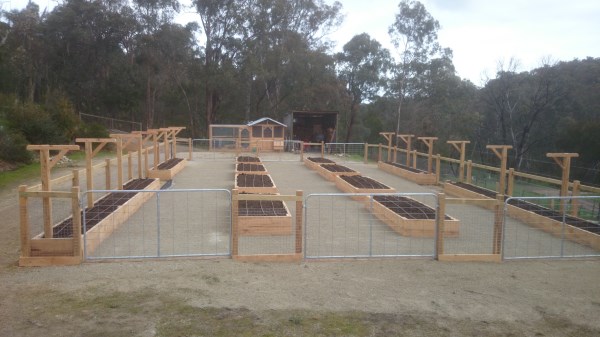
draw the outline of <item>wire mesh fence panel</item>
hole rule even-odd
[[[435,204],[435,196],[431,194],[311,194],[306,199],[305,210],[306,214],[305,225],[305,258],[389,257],[398,256],[433,256],[435,243],[435,209],[425,206],[426,199]],[[429,224],[425,217],[431,217]]]
[[[72,232],[72,227],[63,229],[62,227],[56,229],[56,227],[70,217],[72,210],[72,206],[71,199],[65,198],[50,198],[48,205],[50,205],[49,212],[50,217],[46,218],[44,214],[43,198],[39,197],[29,197],[27,200],[27,217],[29,228],[30,238],[45,238],[45,222],[47,218],[49,221],[49,225],[51,229],[52,237],[69,237]]]
[[[448,235],[444,236],[443,254],[494,254],[494,231],[495,221],[499,221],[495,217],[495,213],[493,206],[489,208],[481,207],[467,201],[460,204],[452,204],[448,199],[445,212],[449,216],[458,220],[458,231],[457,235]],[[487,204],[492,205],[493,200]],[[445,221],[445,226],[447,225],[447,221]]]
[[[503,245],[503,254],[505,259],[536,258],[564,258],[594,256],[600,256],[600,227],[596,221],[583,219],[574,215],[581,205],[594,203],[599,201],[600,197],[595,196],[591,197],[536,197],[510,198],[505,201],[505,219]],[[549,207],[542,205],[558,205],[559,210]]]
[[[208,139],[193,139],[193,159],[227,159],[225,160],[233,159],[236,155],[235,147],[236,141],[235,139],[213,139],[212,141]]]
[[[459,180],[460,172],[460,166],[458,163],[454,163],[446,161],[441,161],[440,166],[440,181],[446,181],[448,180],[453,181],[457,181]]]
[[[275,140],[274,150],[267,151],[263,150],[259,150],[258,153],[262,161],[299,161],[301,152],[302,142],[300,141],[287,140],[281,141]]]
[[[364,151],[365,143],[326,143],[324,151],[325,156],[331,159],[336,161],[349,162],[364,162]]]
[[[230,210],[230,193],[226,190],[138,190],[134,191],[110,191],[109,197],[114,201],[105,205],[108,207],[95,210],[88,209],[84,210],[84,234],[85,253],[87,259],[191,256],[217,256],[230,254],[230,229],[231,225]]]

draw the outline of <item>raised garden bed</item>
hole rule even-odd
[[[82,233],[86,235],[86,248],[88,252],[93,252],[103,240],[107,237],[133,214],[149,199],[155,194],[153,193],[119,192],[108,194],[95,202],[93,207],[86,210],[85,226],[82,218]],[[41,242],[49,240],[56,241],[72,238],[73,218],[69,217],[53,227],[53,238],[45,240],[43,232],[31,240],[32,256],[43,256],[56,255],[57,252],[44,251],[43,247],[50,247],[50,245]],[[160,189],[160,183],[158,179],[134,179],[124,185],[124,190],[156,190]],[[88,233],[83,233],[85,228]],[[38,247],[37,242],[41,243]]]
[[[236,168],[236,172],[238,173],[251,174],[267,174],[267,172],[264,166],[265,165],[260,164],[244,163],[237,163]]]
[[[236,174],[235,179],[235,188],[241,193],[262,193],[271,194],[278,193],[277,187],[275,185],[270,175],[266,174],[243,174]]]
[[[371,178],[359,175],[353,176],[337,176],[335,180],[336,186],[342,191],[346,193],[392,193],[396,192],[394,189],[375,180]],[[368,197],[364,196],[352,196],[352,198],[356,200],[363,201],[368,200]]]
[[[304,165],[314,170],[318,170],[319,165],[326,164],[324,165],[331,164],[336,164],[336,162],[326,158],[316,157],[309,157],[304,159]]]
[[[156,169],[149,170],[148,174],[148,178],[153,178],[159,179],[163,181],[172,180],[174,176],[182,170],[185,166],[187,160],[180,158],[172,158],[158,165]]]
[[[322,176],[326,179],[330,181],[335,181],[336,176],[347,176],[360,175],[360,172],[354,170],[345,166],[334,164],[321,164],[317,166],[316,171]]]
[[[384,171],[401,177],[414,182],[420,185],[433,185],[437,184],[437,177],[435,173],[428,173],[425,171],[417,169],[404,165],[396,163],[390,162],[386,162],[378,161],[378,168]]]
[[[283,201],[249,200],[240,200],[238,203],[238,230],[241,235],[249,236],[280,235],[292,235],[292,218],[288,208]]]
[[[259,163],[261,162],[260,158],[251,156],[238,156],[236,160],[237,160],[238,163]]]
[[[564,237],[569,240],[589,246],[600,251],[600,226],[592,222],[568,215],[564,216],[566,225],[563,232],[563,215],[554,210],[519,199],[511,199],[507,208],[509,216],[558,237]],[[450,194],[464,198],[489,199],[495,199],[496,192],[469,184],[457,182],[444,184],[444,192]],[[489,209],[493,209],[493,203],[480,203],[479,205]]]
[[[408,197],[391,195],[389,196],[378,195],[373,197],[373,212],[377,218],[384,222],[393,230],[397,233],[403,236],[416,237],[435,237],[436,229],[436,211],[432,208],[418,201]],[[445,214],[444,227],[444,237],[458,237],[460,221]]]

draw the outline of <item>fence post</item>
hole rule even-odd
[[[378,148],[378,161],[379,163],[382,159],[382,145],[383,144],[379,143]]]
[[[397,162],[397,150],[398,150],[397,146],[394,146],[393,155],[393,161],[394,163]]]
[[[301,141],[300,146],[300,161],[302,162],[304,158],[304,141]]]
[[[239,192],[238,189],[233,189],[232,192],[231,220],[232,221],[231,236],[232,240],[231,245],[231,254],[233,258],[239,255],[239,248],[238,244],[239,239],[238,232],[238,221],[239,205],[238,196]]]
[[[504,194],[496,194],[496,202],[494,206],[494,218],[493,241],[493,254],[501,254],[502,250],[502,232],[503,228],[502,227],[503,219],[502,219],[504,200]]]
[[[441,156],[442,155],[438,154],[436,156],[436,185],[438,185],[440,181],[441,167]]]
[[[20,224],[20,230],[21,252],[21,257],[29,257],[31,254],[30,240],[29,223],[27,203],[27,197],[21,194],[27,191],[27,185],[20,185],[18,189],[19,191],[19,202]]]
[[[472,182],[472,160],[468,160],[467,163],[467,173],[466,182],[467,184],[471,184]]]
[[[189,151],[188,160],[190,160],[190,162],[193,158],[193,151],[192,142],[192,138],[188,138],[188,153]]]
[[[133,176],[132,158],[132,153],[130,152],[128,152],[128,180],[132,180]]]
[[[576,179],[573,183],[572,192],[572,197],[574,197],[571,201],[571,215],[577,217],[579,212],[579,200],[575,197],[579,196],[580,192],[580,181]]]
[[[367,164],[368,162],[368,143],[365,143],[364,146],[364,164]]]
[[[445,206],[446,202],[444,193],[437,193],[437,203],[436,226],[436,237],[434,258],[439,261],[439,256],[444,254],[444,228],[445,222],[444,224],[445,216]]]
[[[73,227],[72,230],[73,234],[72,238],[73,242],[73,256],[81,258],[82,254],[82,245],[81,238],[82,234],[81,227],[81,212],[79,200],[79,186],[71,188],[72,198],[72,223]]]
[[[110,159],[106,158],[105,161],[106,165],[105,166],[105,188],[106,190],[110,190],[111,186],[111,176],[110,163]]]
[[[325,142],[321,141],[321,158],[324,158],[324,143]]]
[[[513,196],[514,192],[514,168],[510,168],[508,172],[508,181],[507,185],[508,185],[507,195],[509,196]]]
[[[302,254],[303,240],[302,234],[303,232],[302,226],[303,222],[303,190],[297,190],[296,193],[297,200],[296,201],[296,223],[295,234],[296,238],[295,243],[295,254]]]
[[[413,153],[413,168],[416,169],[417,167],[417,158],[418,160],[417,150],[414,150]]]
[[[76,169],[72,170],[72,172],[73,177],[72,180],[72,186],[75,187],[75,186],[79,187],[80,183],[79,174],[79,170]]]
[[[144,177],[148,177],[149,171],[148,153],[148,149],[146,147],[144,150]]]

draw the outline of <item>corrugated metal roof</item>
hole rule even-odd
[[[250,122],[246,125],[251,126],[252,126],[265,122],[271,122],[278,125],[285,127],[287,127],[286,125],[282,123],[272,119],[268,117],[264,117],[252,122]]]

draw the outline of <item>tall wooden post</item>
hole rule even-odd
[[[81,211],[79,201],[79,186],[75,187],[72,187],[71,191],[72,193],[71,203],[72,203],[72,227],[73,252],[73,256],[78,257],[82,257],[82,241],[81,243],[82,235],[82,224]]]
[[[392,161],[391,152],[393,137],[395,133],[391,132],[380,132],[379,134],[385,138],[388,141],[387,150],[388,148],[387,161]]]
[[[437,197],[438,199],[438,204],[436,222],[436,254],[435,258],[439,260],[439,256],[444,254],[444,241],[445,221],[444,223],[445,217],[445,208],[446,202],[444,193],[438,193]]]
[[[367,164],[368,162],[368,143],[365,143],[364,146],[364,164]]]
[[[133,178],[132,161],[132,153],[130,152],[129,151],[127,155],[128,165],[128,180],[132,180]]]
[[[296,214],[295,219],[296,217],[295,240],[295,254],[302,254],[303,242],[303,236],[302,238],[303,232],[302,228],[303,220],[303,191],[299,189],[296,193],[297,200],[296,201]]]
[[[239,191],[236,189],[232,189],[232,208],[231,206],[232,214],[231,213],[232,220],[232,224],[231,235],[232,239],[231,246],[231,254],[233,258],[239,255],[239,241],[238,224],[239,202],[238,197]]]
[[[30,242],[31,238],[29,228],[29,219],[27,203],[27,197],[22,194],[27,192],[27,185],[20,185],[18,191],[19,189],[19,205],[20,227],[20,232],[21,254],[22,257],[29,257],[31,254],[31,249]]]
[[[122,152],[124,148],[131,148],[134,141],[141,144],[143,140],[141,133],[132,133],[130,134],[110,134],[110,137],[117,139],[117,161],[118,171],[117,176],[119,181],[118,184],[118,189],[122,189],[123,181]],[[129,160],[129,168],[128,173],[129,179],[132,179],[131,162]],[[138,157],[138,173],[142,172],[139,168],[141,165],[141,154]],[[137,148],[139,151],[140,147],[138,144]]]
[[[110,190],[111,188],[111,163],[110,165],[111,160],[108,158],[106,158],[105,161],[105,188],[106,190]]]
[[[570,175],[571,158],[576,158],[580,155],[577,153],[547,153],[547,157],[552,158],[558,165],[562,170],[562,178],[560,194],[561,197],[565,197],[568,196],[569,179]],[[563,213],[565,212],[565,200],[561,198],[560,203],[560,212]]]
[[[39,151],[40,155],[41,179],[42,191],[46,192],[51,191],[51,184],[50,173],[52,168],[71,150],[78,150],[80,149],[78,145],[29,145],[25,148],[30,151]],[[53,238],[52,223],[52,206],[50,196],[44,196],[42,201],[43,207],[44,233],[44,238]],[[58,151],[60,152],[51,159],[50,158],[50,151]]]
[[[405,134],[403,135],[397,135],[397,140],[400,139],[406,144],[406,166],[410,168],[410,159],[412,143],[412,139],[415,135]]]
[[[506,180],[507,158],[508,150],[513,148],[512,146],[506,145],[487,145],[486,148],[492,150],[495,154],[501,161],[500,170],[500,175],[498,193],[504,195],[506,192]]]
[[[188,160],[190,160],[190,162],[193,158],[193,153],[192,138],[188,138]]]
[[[470,141],[447,141],[447,143],[452,145],[459,153],[460,157],[459,170],[459,182],[464,182],[464,177],[465,171],[464,173],[465,164],[466,144],[470,144]]]
[[[324,158],[324,143],[325,142],[321,141],[321,158]]]
[[[573,198],[572,202],[571,205],[571,215],[577,217],[579,214],[579,201],[577,198]],[[573,197],[575,197],[579,196],[580,190],[580,186],[581,184],[579,180],[575,180],[573,183],[572,194]]]
[[[94,202],[94,198],[93,193],[88,192],[94,189],[93,184],[93,174],[92,161],[95,156],[104,148],[107,143],[113,143],[117,140],[113,138],[77,138],[76,141],[78,143],[84,143],[85,152],[86,158],[86,186],[87,192],[87,207],[89,208],[93,207]],[[96,149],[93,149],[93,144],[98,143]]]
[[[440,180],[441,170],[441,156],[442,155],[438,154],[436,156],[436,185],[439,184]]]
[[[471,184],[472,182],[472,160],[468,160],[467,163],[467,167],[466,182],[467,184]]]
[[[514,192],[514,177],[515,179],[514,171],[515,173],[514,168],[510,168],[508,171],[508,180],[507,195],[509,196],[513,196]]]
[[[432,169],[433,151],[433,145],[434,141],[438,139],[437,137],[418,137],[419,141],[420,140],[427,146],[428,150],[428,166],[427,171],[428,173],[432,173]]]
[[[412,153],[413,157],[412,166],[415,170],[417,167],[417,160],[418,156],[417,154],[417,150],[413,150]]]
[[[382,159],[382,145],[380,142],[378,145],[378,161],[379,163]]]

